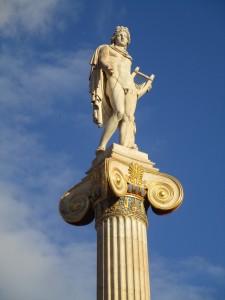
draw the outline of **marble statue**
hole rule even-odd
[[[135,142],[136,125],[134,115],[138,99],[152,88],[153,74],[149,77],[139,72],[139,68],[137,67],[132,74],[131,71],[132,59],[126,49],[130,42],[130,34],[127,27],[117,26],[115,31],[112,36],[110,45],[100,45],[96,50],[91,60],[90,85],[90,90],[93,107],[93,114],[94,122],[100,127],[106,125],[96,152],[97,153],[104,151],[109,140],[118,127],[119,129],[119,144],[129,148],[137,149]],[[134,80],[136,74],[144,77],[146,81],[140,85],[136,84]]]

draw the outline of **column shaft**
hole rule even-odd
[[[148,261],[148,256],[146,230],[146,225],[143,221],[132,216],[113,216],[103,220],[97,227],[97,244],[98,248],[97,263],[97,300],[150,300],[149,278]]]

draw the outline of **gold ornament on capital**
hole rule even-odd
[[[115,167],[113,167],[110,171],[109,179],[109,183],[112,189],[116,196],[120,197],[125,195],[127,191],[127,183],[125,178],[123,174],[119,168]]]

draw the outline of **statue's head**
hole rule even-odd
[[[111,38],[111,44],[117,44],[121,42],[120,40],[122,36],[122,40],[124,38],[126,38],[126,44],[125,46],[129,45],[131,40],[129,31],[127,27],[119,26],[117,26],[114,33]]]

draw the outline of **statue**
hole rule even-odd
[[[91,60],[90,85],[90,90],[93,107],[93,114],[94,122],[100,127],[105,126],[96,154],[105,150],[107,143],[118,127],[119,129],[119,144],[123,146],[135,149],[138,149],[135,140],[136,127],[134,115],[138,99],[152,88],[153,74],[149,77],[139,72],[138,66],[131,74],[131,67],[132,59],[126,50],[130,42],[130,34],[127,27],[117,26],[115,31],[111,39],[111,45],[102,45],[97,48]],[[139,85],[134,82],[134,78],[137,74],[145,78],[147,81]]]

